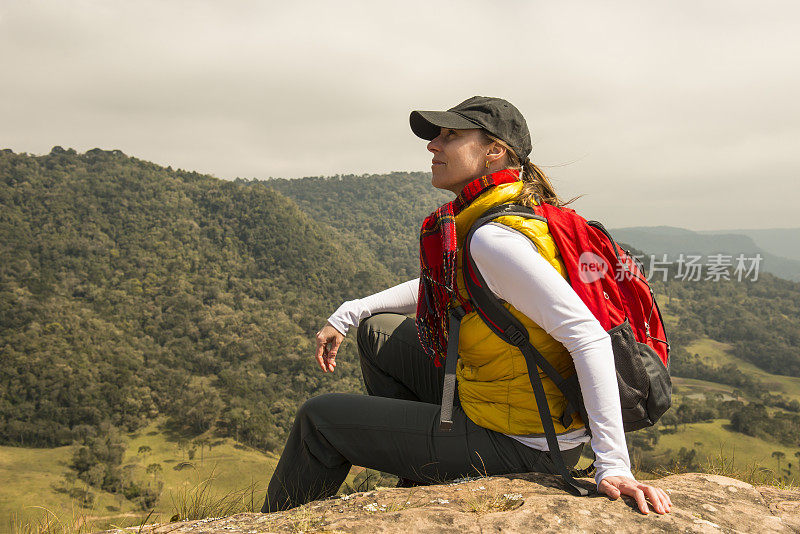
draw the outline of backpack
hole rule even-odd
[[[473,308],[492,331],[505,341],[519,348],[525,358],[553,464],[574,495],[588,495],[587,489],[578,485],[563,462],[537,366],[560,388],[568,403],[561,420],[563,426],[568,427],[577,413],[589,429],[588,420],[576,374],[565,379],[530,343],[527,330],[502,304],[489,289],[469,253],[470,241],[477,228],[499,217],[510,215],[539,219],[546,222],[565,266],[570,284],[611,337],[621,404],[624,430],[629,432],[653,425],[671,405],[671,382],[669,372],[669,346],[662,316],[647,280],[628,250],[620,248],[600,222],[586,220],[571,209],[541,203],[534,208],[516,204],[503,204],[489,209],[477,219],[467,234],[462,251],[465,286]],[[452,427],[452,412],[460,321],[469,311],[460,306],[450,310],[448,343],[440,428],[445,431]],[[575,474],[587,476],[592,466]]]

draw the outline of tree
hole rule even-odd
[[[203,463],[204,459],[204,448],[209,445],[209,441],[208,438],[203,437],[199,437],[194,440],[195,444],[200,447],[201,457],[201,463]]]
[[[782,459],[786,456],[784,452],[780,451],[775,451],[772,453],[772,457],[776,458],[778,463],[778,470],[780,473],[781,469],[781,463]]]
[[[677,432],[678,426],[680,422],[674,410],[669,410],[663,415],[661,419],[661,423],[666,427],[672,426],[674,432]]]
[[[181,454],[182,459],[185,459],[185,454],[187,446],[187,441],[182,438],[180,438],[177,443],[177,447]]]
[[[152,463],[147,466],[146,471],[148,474],[152,474],[155,482],[157,475],[161,473],[162,472],[162,468],[161,464],[157,463]]]

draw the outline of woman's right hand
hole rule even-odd
[[[339,348],[345,336],[328,323],[316,334],[316,341],[317,345],[316,352],[316,358],[320,367],[323,372],[334,372],[336,364],[335,358]]]

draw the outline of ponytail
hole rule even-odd
[[[518,201],[522,204],[531,207],[537,204],[546,203],[558,207],[566,206],[582,196],[574,197],[567,201],[563,201],[556,193],[549,179],[543,171],[526,157],[523,163],[514,151],[504,142],[481,129],[488,142],[494,141],[506,148],[508,157],[508,168],[520,170],[520,178],[524,185]]]

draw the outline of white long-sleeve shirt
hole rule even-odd
[[[609,335],[565,279],[539,254],[533,242],[519,232],[498,223],[489,223],[475,231],[471,244],[471,253],[476,265],[493,294],[511,304],[541,327],[568,350],[574,362],[592,432],[591,446],[595,453],[596,479],[597,485],[607,476],[632,476],[623,428],[611,341]],[[364,298],[343,303],[327,321],[343,334],[369,316],[381,312],[408,314],[416,312],[419,282],[417,278]],[[588,441],[590,437],[584,428],[558,436],[559,448],[566,450]],[[509,436],[532,448],[547,451],[546,437]]]

